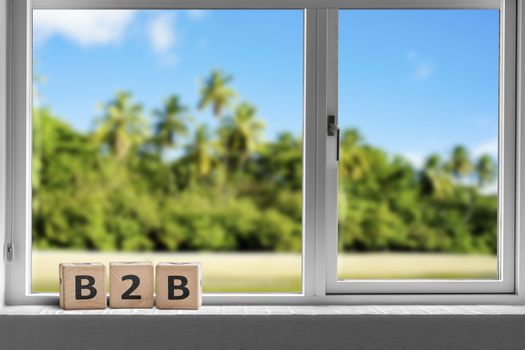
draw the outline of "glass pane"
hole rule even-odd
[[[34,91],[33,120],[33,247],[32,292],[56,292],[58,287],[58,263],[64,262],[101,261],[200,261],[203,265],[203,288],[205,292],[301,292],[302,202],[302,101],[303,11],[171,10],[166,11],[76,10],[36,10],[33,14]]]
[[[338,279],[497,279],[498,165],[498,100],[499,10],[349,10],[340,12],[339,35],[339,121],[341,128],[341,161],[339,165],[339,240]]]

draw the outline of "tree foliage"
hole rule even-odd
[[[214,70],[202,89],[201,98],[195,109],[196,123],[189,116],[190,110],[177,95],[170,96],[149,115],[129,92],[120,92],[106,104],[94,130],[83,132],[75,129],[47,108],[35,108],[33,115],[33,238],[37,247],[135,251],[152,250],[180,250],[247,251],[251,250],[300,251],[302,246],[302,139],[286,131],[271,141],[263,138],[264,125],[255,106],[246,101],[233,106],[234,90],[228,85],[233,78]],[[421,170],[400,156],[392,155],[367,143],[356,129],[342,131],[339,173],[339,241],[341,249],[347,251],[429,251],[495,253],[497,245],[497,195],[488,190],[496,178],[496,165],[492,157],[485,155],[473,160],[464,146],[455,146],[447,160],[436,154],[430,155]],[[217,126],[213,129],[198,118],[199,111],[208,105],[217,119]]]

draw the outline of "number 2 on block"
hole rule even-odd
[[[142,299],[141,295],[132,295],[133,292],[138,288],[140,284],[140,280],[139,276],[130,274],[131,275],[126,275],[121,278],[123,282],[128,280],[132,280],[131,286],[122,294],[121,299],[128,300],[138,300]]]

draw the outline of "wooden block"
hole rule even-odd
[[[153,266],[151,262],[110,262],[110,299],[109,303],[111,308],[153,308]]]
[[[197,309],[201,306],[202,302],[201,271],[201,263],[159,263],[156,267],[156,307],[160,309]]]
[[[59,265],[60,301],[60,306],[64,309],[68,310],[83,309],[102,309],[106,308],[105,275],[105,266],[100,263],[65,263]]]

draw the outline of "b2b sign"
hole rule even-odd
[[[109,307],[114,308],[152,308],[154,304],[159,309],[198,309],[202,302],[201,267],[200,263],[159,263],[156,267],[155,285],[156,289],[156,298],[154,298],[154,279],[153,266],[151,262],[111,262],[109,276]],[[65,310],[86,309],[106,309],[105,276],[105,265],[98,263],[64,263],[59,265],[60,287],[60,306]]]

